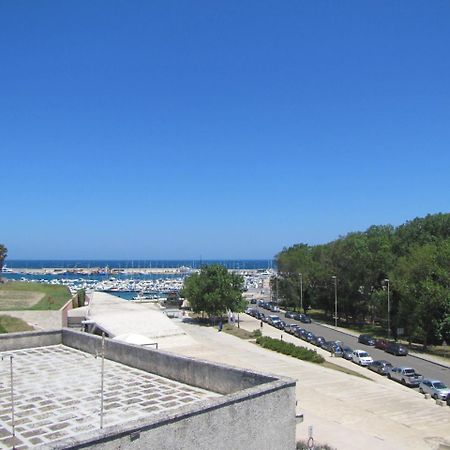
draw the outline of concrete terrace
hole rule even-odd
[[[48,445],[57,440],[74,437],[82,433],[100,429],[100,382],[101,358],[61,345],[24,349],[5,352],[2,356],[8,356],[0,362],[0,449],[12,448],[10,392],[10,355],[13,355],[16,431],[15,448],[19,450],[44,445]],[[104,428],[150,417],[162,411],[169,411],[210,398],[219,397],[219,394],[190,386],[121,364],[105,359],[104,396]]]

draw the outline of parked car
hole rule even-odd
[[[341,357],[343,354],[342,350],[340,346],[335,343],[337,342],[331,341],[326,341],[322,346],[323,349],[328,351],[336,356],[337,356]]]
[[[276,315],[269,315],[267,319],[267,322],[271,325],[275,325],[275,323],[280,321],[281,319]]]
[[[301,314],[299,313],[294,313],[293,318],[294,319],[298,321],[301,321]]]
[[[447,398],[446,402],[449,407],[450,405],[450,395],[448,395]]]
[[[376,339],[375,342],[375,348],[382,349],[380,350],[385,350],[388,344],[388,341],[384,339]]]
[[[403,384],[410,387],[416,387],[420,385],[424,378],[423,376],[415,372],[415,369],[407,367],[395,367],[390,369],[387,375],[388,378],[402,383]]]
[[[367,366],[373,363],[373,359],[366,351],[358,349],[353,351],[352,357],[352,361],[357,364],[363,366]]]
[[[438,380],[423,380],[419,385],[419,391],[424,394],[429,393],[433,398],[437,399],[446,400],[450,393],[450,388],[445,385],[445,384]]]
[[[395,342],[389,342],[385,349],[386,352],[398,356],[405,356],[409,353],[408,352],[407,348],[402,345]]]
[[[372,336],[365,334],[361,334],[358,339],[358,343],[361,343],[366,345],[373,346],[375,345],[375,340]]]
[[[299,320],[303,323],[311,323],[311,319],[308,315],[304,314],[300,314]]]
[[[315,336],[312,332],[308,331],[307,332],[305,335],[306,342],[307,341],[311,343],[314,340]]]
[[[294,317],[296,313],[292,311],[286,311],[285,314],[285,318],[294,318]]]
[[[275,321],[274,326],[279,329],[282,330],[284,330],[284,328],[286,324],[287,323],[282,320],[278,320],[280,321]]]
[[[344,359],[350,360],[352,359],[353,349],[348,346],[342,346],[341,348],[342,350]]]
[[[300,338],[302,338],[304,333],[307,333],[305,332],[307,331],[302,328],[298,326],[295,330],[294,334],[296,334],[294,335]]]
[[[257,300],[254,298],[253,297],[250,301],[251,304],[257,304]]]
[[[312,345],[313,344],[319,347],[322,347],[323,343],[327,342],[323,336],[315,336],[314,340],[312,341]]]
[[[392,365],[390,362],[383,360],[374,360],[373,363],[368,366],[369,370],[371,370],[381,375],[387,375],[387,374],[392,367]]]

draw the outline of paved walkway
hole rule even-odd
[[[175,322],[167,317],[157,305],[145,303],[138,303],[124,300],[113,295],[101,292],[94,292],[90,298],[90,303],[88,309],[88,318],[93,321],[112,337],[115,337],[131,333],[143,336],[154,342],[158,343],[160,349],[169,349],[174,345],[178,346],[182,345],[192,345],[194,340]]]
[[[297,439],[308,439],[308,426],[313,426],[313,434],[316,440],[340,449],[351,450],[438,449],[441,442],[450,445],[450,408],[436,405],[434,401],[425,399],[418,393],[339,358],[331,358],[328,353],[324,353],[327,360],[361,373],[370,378],[370,380],[349,375],[263,349],[250,342],[236,338],[225,333],[218,333],[216,329],[184,323],[180,325],[198,342],[195,346],[174,348],[171,351],[204,359],[291,377],[298,380],[297,386],[298,412],[304,413],[304,423],[297,425]],[[240,326],[251,331],[259,327],[259,321],[245,315]],[[265,324],[263,330],[264,334],[274,337],[280,337],[281,332]],[[284,339],[306,346],[307,344],[292,336],[283,333]]]

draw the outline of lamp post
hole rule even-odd
[[[388,339],[390,338],[390,295],[390,280],[387,278],[384,280],[387,286],[387,311],[388,315],[387,319],[387,323]]]
[[[334,280],[335,294],[335,327],[337,328],[338,311],[337,296],[337,276],[333,275],[332,278]]]
[[[301,311],[303,308],[303,280],[302,273],[299,273],[300,277],[300,305]]]

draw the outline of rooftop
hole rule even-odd
[[[100,429],[100,410],[101,358],[60,344],[43,347],[19,349],[2,353],[3,358],[0,362],[0,449],[12,448],[10,380],[10,355],[13,359],[16,449],[28,448],[47,444],[62,439],[74,437],[82,433]],[[122,364],[105,359],[104,374],[104,428],[142,419],[146,419],[160,412],[175,409],[221,395],[175,381]]]

